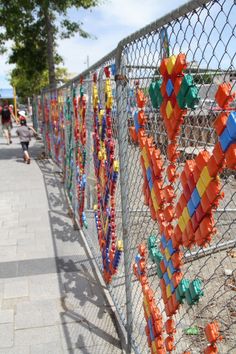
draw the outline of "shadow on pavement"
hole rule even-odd
[[[2,144],[1,143],[2,147],[0,149],[0,156],[0,160],[16,160],[16,162],[21,162],[23,159],[23,154],[21,146],[18,142],[16,146],[16,144],[14,140],[12,145]],[[39,152],[42,148],[42,147],[41,143],[35,142],[33,148],[29,147],[29,152],[32,159],[34,159],[38,156]],[[1,152],[4,148],[4,154],[2,153]]]
[[[111,307],[107,301],[92,261],[80,236],[79,232],[73,229],[73,224],[68,214],[68,206],[65,195],[63,183],[60,179],[60,175],[55,173],[52,166],[48,160],[36,161],[43,174],[46,192],[49,205],[49,217],[55,253],[57,271],[61,295],[61,304],[64,311],[60,313],[63,332],[69,353],[73,353],[76,349],[80,348],[82,353],[88,354],[103,353],[122,353],[120,341],[116,332],[116,322]]]

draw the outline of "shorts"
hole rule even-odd
[[[21,144],[23,151],[28,151],[29,142],[21,142]]]
[[[8,131],[10,134],[11,128],[12,130],[12,126],[11,122],[6,122],[2,124],[2,127],[3,131]]]

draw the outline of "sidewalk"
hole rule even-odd
[[[18,142],[18,138],[13,137],[13,145],[6,146],[4,138],[0,137],[0,294],[0,354],[43,354],[82,353],[89,354],[122,353],[120,343],[111,309],[105,298],[92,262],[87,253],[83,242],[78,232],[73,230],[72,223],[67,210],[63,188],[59,175],[54,172],[52,165],[46,160],[35,160],[42,150],[42,146],[40,142],[31,141],[30,151],[32,159],[30,165],[26,165],[22,161],[21,147]]]

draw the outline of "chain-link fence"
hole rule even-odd
[[[126,328],[128,341],[127,352],[132,348],[137,353],[149,353],[147,337],[153,354],[173,351],[177,353],[236,353],[236,245],[235,232],[236,192],[235,175],[236,155],[235,126],[228,123],[231,119],[236,125],[234,96],[236,75],[235,60],[235,29],[236,5],[234,0],[200,1],[189,1],[184,6],[120,42],[116,49],[66,85],[56,90],[44,92],[41,101],[43,113],[43,131],[47,150],[64,173],[65,186],[75,215],[80,222],[89,245],[102,271],[104,272],[104,249],[111,251],[111,240],[102,249],[97,220],[94,216],[94,207],[99,201],[97,186],[99,182],[96,171],[101,161],[94,167],[94,142],[95,122],[98,122],[98,133],[104,148],[113,139],[115,160],[119,160],[120,169],[115,192],[115,203],[104,208],[103,213],[115,211],[114,240],[123,240],[124,251],[117,272],[108,286],[121,320]],[[76,139],[76,120],[82,129],[82,107],[76,114],[76,106],[83,95],[86,102],[86,143],[81,145],[81,139]],[[106,110],[107,98],[107,70],[110,70],[110,82],[113,101],[111,109],[106,112],[105,118],[111,117],[112,136],[108,131],[107,120],[99,120],[100,109]],[[138,269],[142,286],[133,272],[133,264],[141,262],[137,257],[139,244],[145,244],[148,249],[156,248],[153,256],[144,255],[142,269]],[[167,330],[159,333],[155,325],[153,302],[160,312],[159,317]],[[228,105],[220,102],[219,88],[224,82],[228,88]],[[94,73],[97,77],[98,107],[94,110]],[[180,91],[184,80],[190,82],[182,96],[185,101],[181,103]],[[147,299],[147,284],[153,290],[154,299]],[[191,214],[192,197],[197,195],[198,201]],[[82,171],[77,154],[81,158],[86,155]],[[150,307],[151,314],[144,313],[143,303]],[[180,296],[180,286],[186,285],[185,293]],[[106,181],[112,184],[108,168]],[[169,127],[171,119],[175,119],[176,126]],[[170,300],[175,302],[174,311],[169,306]],[[84,204],[83,191],[85,200],[85,212],[81,218]],[[203,221],[207,229],[204,239]],[[107,165],[111,156],[104,156]],[[172,319],[172,329],[166,328]],[[216,160],[214,173],[211,163]],[[173,249],[166,249],[170,242]],[[86,185],[82,180],[86,174]],[[194,182],[195,173],[198,169],[198,174]],[[103,127],[105,136],[101,139]],[[175,264],[177,254],[180,260]],[[144,296],[149,304],[143,302]],[[151,85],[155,90],[151,94]],[[154,151],[156,158],[153,162]]]
[[[42,106],[41,97],[39,96],[34,96],[32,102],[32,118],[33,126],[36,131],[41,132],[42,130],[42,123],[43,119],[42,110]]]

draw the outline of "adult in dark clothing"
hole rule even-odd
[[[7,142],[8,145],[12,143],[11,136],[12,123],[11,119],[12,113],[10,107],[9,107],[7,102],[4,102],[4,104],[1,110],[1,116],[2,128],[6,138]]]

